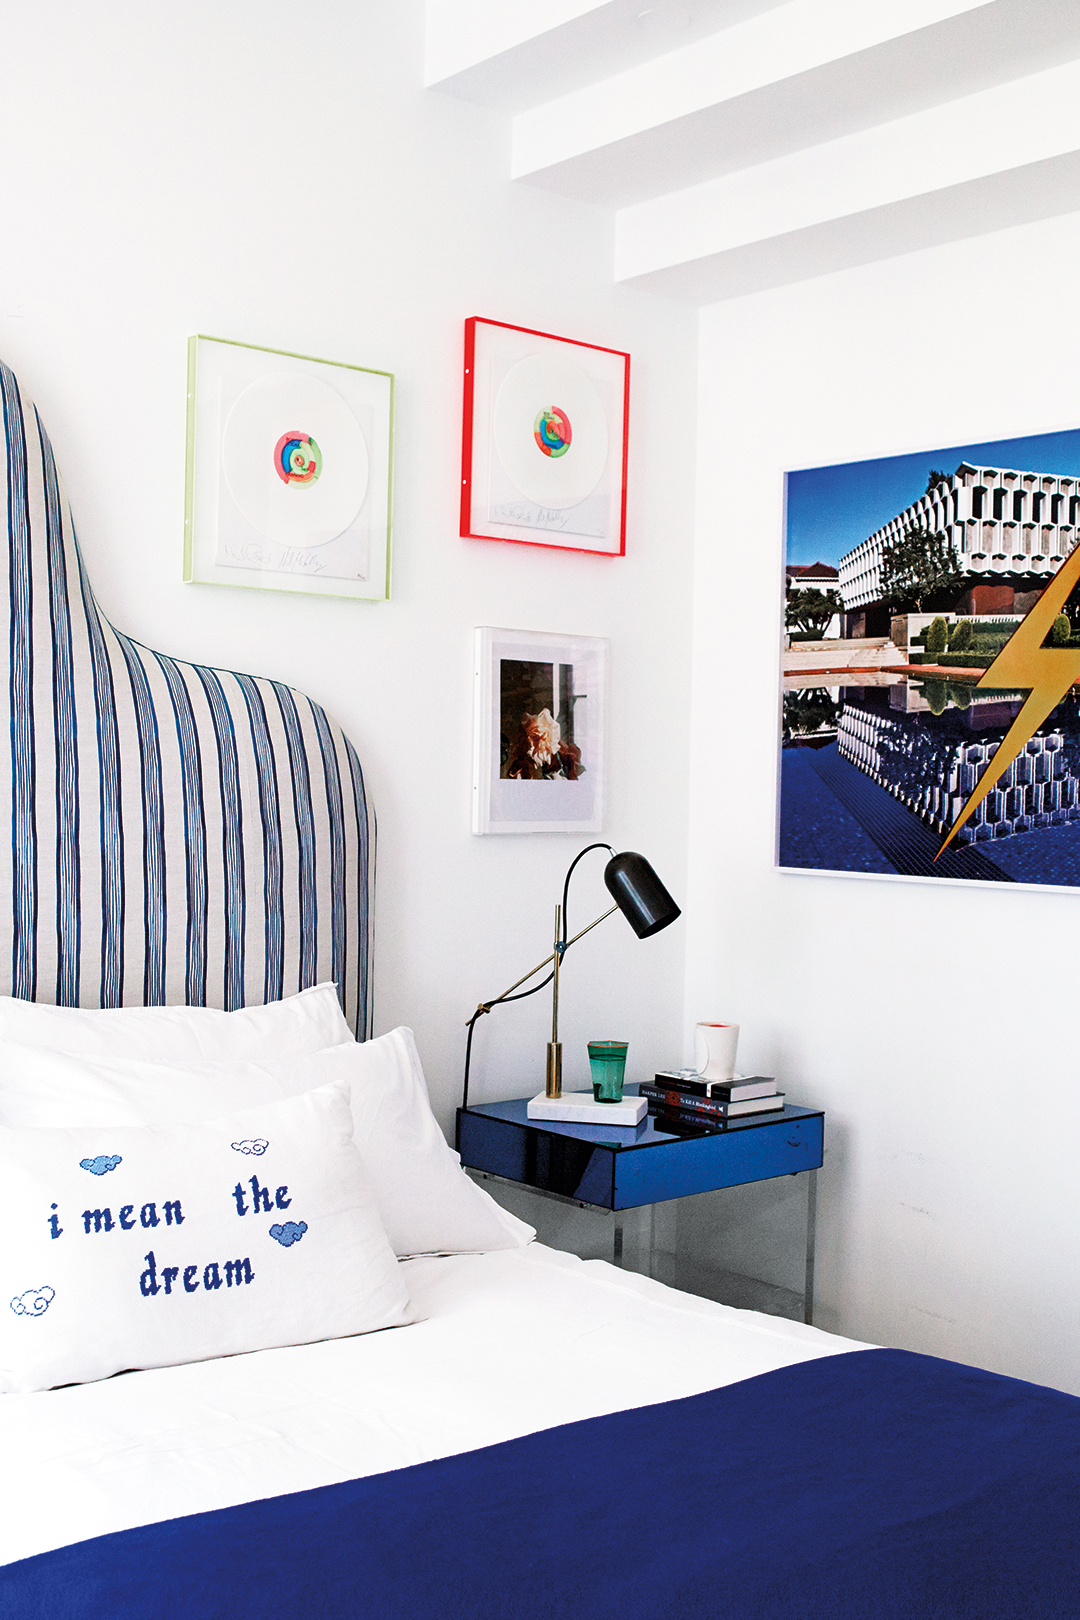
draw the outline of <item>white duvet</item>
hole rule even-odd
[[[789,1364],[866,1347],[797,1323],[719,1306],[598,1261],[585,1262],[534,1243],[525,1249],[402,1262],[411,1299],[426,1319],[408,1328],[131,1374],[49,1392],[0,1397],[0,1451],[4,1460],[4,1511],[0,1516],[0,1562],[11,1561],[95,1535],[415,1464],[594,1415],[698,1393]]]

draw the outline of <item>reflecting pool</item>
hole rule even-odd
[[[1080,698],[1071,692],[1028,743],[938,860],[938,849],[1024,702],[1025,693],[977,690],[974,682],[859,672],[859,684],[812,686],[807,677],[785,677],[778,856],[782,866],[948,878],[1080,886]]]

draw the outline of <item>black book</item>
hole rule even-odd
[[[662,1084],[641,1083],[638,1092],[652,1103],[716,1119],[741,1117],[781,1111],[784,1106],[784,1094],[777,1092],[765,1097],[742,1099],[730,1102],[717,1097],[703,1097],[677,1091]]]
[[[653,1079],[657,1086],[695,1096],[713,1098],[726,1102],[731,1102],[777,1095],[776,1078],[760,1076],[737,1077],[728,1081],[708,1081],[692,1076],[686,1076],[680,1071],[658,1071]]]

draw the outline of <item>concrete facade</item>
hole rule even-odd
[[[880,602],[882,557],[885,549],[911,526],[922,523],[931,533],[941,533],[954,550],[962,572],[973,590],[964,611],[1007,612],[1014,606],[1016,592],[1036,591],[1046,583],[1075,545],[1080,527],[1080,481],[1077,477],[960,464],[953,474],[841,558],[839,567],[840,589],[846,612]]]

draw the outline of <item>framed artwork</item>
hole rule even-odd
[[[789,472],[786,478],[786,552],[778,836],[778,864],[791,869],[939,880],[1080,888],[1080,430],[1068,430]]]
[[[184,580],[382,601],[389,597],[394,379],[390,373],[197,335],[189,340]]]
[[[629,354],[473,316],[466,323],[460,532],[463,537],[510,541],[615,556],[625,552]]]
[[[475,633],[473,831],[477,833],[601,832],[603,819],[607,641],[602,639],[480,627]]]

